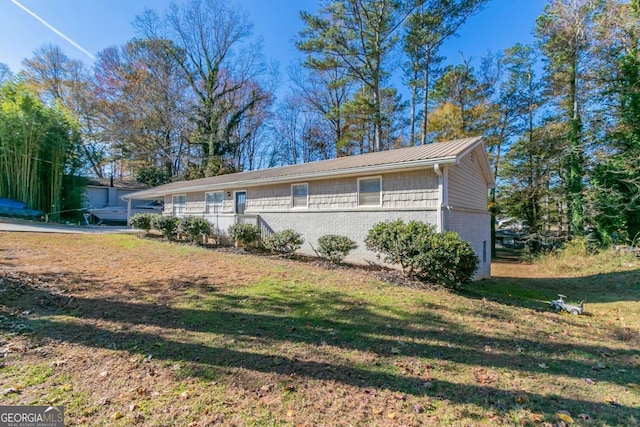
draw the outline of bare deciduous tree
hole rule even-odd
[[[260,42],[251,43],[252,25],[246,12],[221,0],[190,0],[182,5],[172,3],[167,11],[160,17],[155,12],[148,10],[136,19],[135,24],[140,33],[150,39],[173,41],[172,47],[165,50],[165,54],[179,65],[197,100],[197,106],[193,113],[197,128],[191,137],[191,142],[199,145],[202,150],[202,166],[205,174],[213,175],[229,170],[232,162],[230,158],[237,148],[233,135],[242,119],[267,96],[263,86],[255,83],[269,71],[262,56]],[[234,93],[248,89],[248,93],[234,97]],[[234,98],[238,103],[228,102]]]

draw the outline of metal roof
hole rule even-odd
[[[148,189],[151,187],[149,185],[136,181],[105,178],[89,177],[82,177],[82,179],[86,180],[86,186],[105,187],[113,187],[121,189],[140,190],[144,189]]]
[[[294,165],[217,176],[187,181],[176,182],[129,194],[122,198],[127,199],[146,199],[157,198],[170,194],[248,187],[273,183],[294,182],[301,180],[316,179],[376,172],[422,167],[438,163],[443,164],[457,163],[460,158],[482,144],[482,137],[474,137],[411,147],[390,150]],[[494,182],[489,174],[490,184]]]

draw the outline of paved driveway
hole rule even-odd
[[[4,218],[0,218],[0,231],[15,232],[28,232],[51,233],[64,233],[73,234],[96,233],[135,233],[139,231],[124,226],[120,227],[110,226],[71,226],[38,222],[13,220]]]

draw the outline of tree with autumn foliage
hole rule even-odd
[[[163,53],[170,41],[144,39],[132,41],[121,47],[108,48],[99,53],[94,69],[96,97],[99,103],[99,123],[102,137],[119,153],[121,160],[132,173],[144,177],[153,177],[152,182],[157,184],[166,182],[182,172],[188,160],[187,136],[189,131],[187,115],[192,107],[188,86],[177,63]],[[149,178],[141,178],[146,183]]]
[[[244,137],[238,138],[239,126],[265,102],[269,92],[259,79],[269,75],[269,69],[263,58],[260,45],[251,41],[252,25],[246,11],[230,5],[222,0],[190,0],[181,5],[174,3],[161,15],[150,9],[136,18],[135,26],[146,39],[159,41],[172,40],[164,45],[163,54],[177,64],[195,99],[195,105],[190,115],[196,127],[188,138],[190,144],[198,146],[200,150],[200,164],[191,166],[199,170],[189,172],[190,177],[209,176],[238,170],[233,158],[238,148],[238,144]]]
[[[433,87],[433,83],[440,72],[440,64],[446,59],[438,54],[443,43],[454,35],[467,19],[481,9],[488,0],[431,0],[420,2],[413,13],[409,15],[404,24],[405,32],[403,36],[403,51],[407,58],[403,67],[407,85],[411,92],[410,103],[410,145],[414,145],[416,141],[416,134],[415,130],[418,113],[418,98],[422,94],[421,125],[421,144],[427,143],[430,93]]]

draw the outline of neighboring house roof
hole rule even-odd
[[[261,185],[353,175],[385,172],[418,168],[426,166],[456,164],[467,154],[479,146],[483,146],[482,153],[484,154],[479,162],[488,185],[492,187],[494,183],[481,137],[475,137],[391,150],[294,165],[217,176],[189,181],[176,182],[129,194],[121,198],[126,199],[149,199],[158,198],[168,194],[173,194],[249,187]]]
[[[113,187],[123,189],[137,190],[148,189],[149,185],[141,182],[129,180],[123,180],[106,178],[88,177],[83,177],[87,182],[86,186],[103,187]]]

